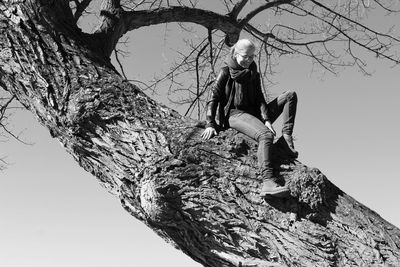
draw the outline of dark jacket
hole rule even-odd
[[[213,86],[210,99],[207,103],[207,108],[206,117],[207,123],[206,127],[213,127],[220,130],[229,128],[228,121],[231,109],[235,108],[232,102],[234,97],[230,97],[234,90],[234,82],[230,75],[228,66],[224,66],[221,70]],[[267,103],[262,92],[259,73],[257,71],[256,76],[257,74],[254,85],[250,90],[255,90],[254,95],[256,96],[255,103],[255,107],[253,107],[253,112],[249,112],[248,110],[242,110],[250,113],[258,118],[263,121],[269,120],[268,115]],[[218,117],[219,125],[216,121],[217,107],[218,109]]]

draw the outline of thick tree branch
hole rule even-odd
[[[237,33],[237,22],[229,17],[230,16],[221,15],[211,11],[181,6],[173,6],[173,7],[154,9],[156,10],[146,10],[125,12],[123,18],[127,31],[133,30],[144,26],[157,25],[155,24],[174,22],[189,22],[198,24],[210,29],[217,29],[229,34]]]
[[[229,14],[229,16],[230,16],[235,19],[237,18],[239,14],[246,4],[247,4],[248,0],[243,0],[239,1],[239,2],[235,4],[233,8]]]
[[[102,15],[108,19],[105,19],[96,34],[104,35],[104,42],[108,42],[108,44],[104,51],[106,55],[110,55],[119,39],[122,35],[128,32],[142,27],[164,23],[179,22],[186,22],[201,25],[208,29],[214,29],[222,31],[226,34],[226,44],[231,45],[238,40],[241,29],[241,27],[236,20],[227,15],[221,15],[214,12],[201,9],[185,7],[186,6],[171,6],[171,7],[152,9],[154,10],[126,11],[117,8],[115,9],[109,8],[101,12]]]
[[[80,2],[79,1],[75,1],[76,3],[76,10],[74,14],[75,20],[78,21],[81,17],[83,13],[92,1],[93,0],[84,0]]]
[[[286,142],[281,139],[273,147],[275,173],[288,184],[291,194],[286,200],[262,199],[259,194],[262,181],[258,178],[256,158],[256,143],[232,131],[226,131],[206,142],[202,140],[200,123],[181,116],[174,111],[157,103],[142,92],[134,85],[124,80],[96,50],[91,50],[74,35],[68,35],[56,24],[45,23],[26,3],[8,2],[6,6],[0,1],[0,85],[18,98],[42,122],[84,169],[96,176],[102,185],[117,196],[126,210],[191,257],[207,267],[268,266],[347,266],[361,263],[367,266],[400,266],[400,230],[337,188],[317,169],[308,167],[297,161],[288,159]],[[45,12],[54,17],[53,9],[49,8]]]

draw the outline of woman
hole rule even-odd
[[[294,148],[292,136],[296,112],[297,100],[296,92],[285,92],[271,102],[267,104],[263,95],[261,88],[260,77],[254,59],[255,47],[254,43],[247,39],[241,39],[231,48],[231,52],[226,62],[226,66],[222,68],[217,78],[208,104],[207,113],[207,125],[205,130],[202,134],[202,138],[207,140],[217,134],[217,126],[215,118],[218,104],[219,106],[219,122],[221,128],[232,128],[250,137],[258,142],[258,151],[257,153],[261,176],[264,181],[261,191],[261,196],[269,195],[279,197],[285,197],[289,192],[288,186],[279,186],[276,176],[274,177],[270,159],[273,140],[276,133],[272,125],[279,115],[283,113],[283,127],[282,132],[283,136],[296,158],[298,154]]]

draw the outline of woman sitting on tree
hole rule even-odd
[[[254,43],[247,39],[241,39],[231,48],[231,52],[226,62],[227,66],[223,67],[218,76],[212,91],[211,98],[208,103],[207,112],[207,125],[205,130],[202,134],[202,138],[207,140],[217,134],[217,125],[215,119],[218,103],[219,105],[219,122],[221,128],[232,128],[250,137],[258,142],[258,162],[263,183],[261,191],[261,196],[263,197],[268,195],[278,197],[286,196],[289,192],[288,186],[281,186],[277,183],[277,179],[274,175],[271,163],[271,149],[276,132],[271,124],[283,113],[283,125],[282,134],[294,156],[297,157],[298,153],[295,151],[292,136],[295,119],[297,102],[297,96],[295,92],[286,92],[280,95],[267,105],[261,88],[260,75],[257,71],[257,67],[254,61],[255,49]]]

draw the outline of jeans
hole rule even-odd
[[[272,133],[260,119],[244,111],[235,111],[229,118],[229,123],[230,127],[248,136],[258,142],[258,152],[257,150],[258,163],[261,171],[261,175],[265,178],[272,178],[273,172],[272,166],[270,161],[271,157],[271,149],[274,137]],[[282,134],[292,135],[295,120],[297,103],[297,97],[296,92],[288,91],[283,93],[269,103],[267,104],[268,108],[268,116],[272,124],[283,112],[283,125]]]

